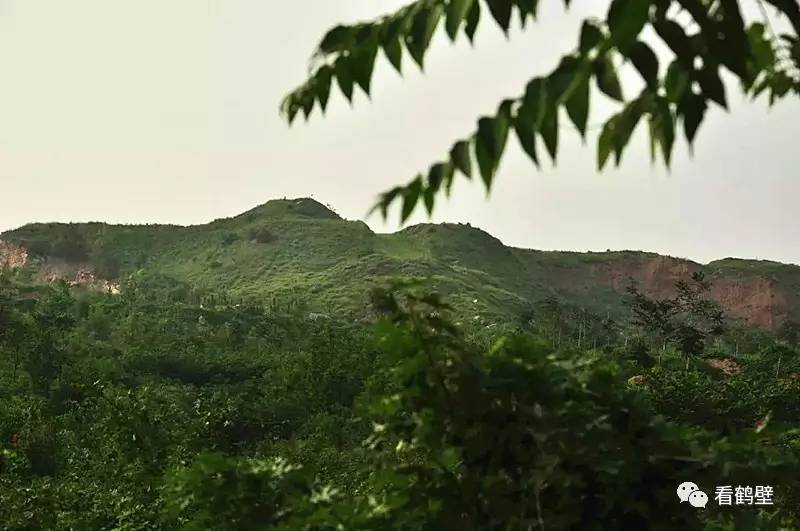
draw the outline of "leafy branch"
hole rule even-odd
[[[669,168],[676,137],[680,129],[691,148],[708,109],[713,103],[727,110],[728,98],[722,76],[725,71],[736,77],[743,93],[754,98],[768,91],[770,104],[792,93],[800,96],[800,7],[795,0],[763,0],[788,20],[793,32],[776,36],[768,20],[746,24],[738,0],[612,0],[605,20],[584,20],[575,51],[563,57],[554,71],[530,80],[522,95],[504,100],[493,115],[479,118],[476,131],[453,145],[446,158],[406,184],[382,193],[375,207],[386,217],[390,204],[402,201],[401,218],[405,223],[421,200],[430,215],[441,191],[449,195],[456,175],[471,179],[477,172],[489,192],[512,131],[526,154],[538,168],[541,163],[540,142],[551,160],[556,163],[559,144],[559,121],[563,113],[585,140],[591,103],[592,84],[621,108],[604,122],[597,140],[598,168],[602,170],[613,153],[617,166],[639,122],[647,122],[653,161],[659,154]],[[280,109],[291,125],[301,111],[307,120],[317,105],[325,113],[334,82],[351,103],[357,86],[370,96],[373,71],[380,50],[397,71],[402,74],[404,52],[423,70],[426,53],[438,28],[443,25],[450,40],[455,42],[462,32],[472,42],[481,20],[490,16],[507,34],[516,12],[523,27],[537,16],[539,0],[419,0],[373,22],[336,26],[325,35],[313,56],[310,78],[285,98]],[[625,98],[616,65],[631,67],[640,74],[644,87],[634,98]],[[650,44],[639,38],[648,25],[675,56],[664,69]],[[690,25],[677,22],[688,14]]]

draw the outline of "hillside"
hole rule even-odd
[[[199,226],[112,226],[99,223],[31,225],[3,234],[0,243],[0,518],[4,529],[308,529],[402,529],[509,529],[508,516],[541,491],[542,512],[528,503],[530,515],[545,514],[548,529],[581,529],[604,514],[610,529],[645,529],[653,526],[630,511],[631,491],[643,515],[668,514],[664,529],[713,528],[693,523],[730,512],[699,511],[674,501],[675,488],[688,476],[700,484],[775,484],[774,503],[785,529],[797,529],[800,408],[800,328],[782,325],[797,317],[798,266],[727,259],[707,265],[640,252],[574,253],[514,249],[469,224],[422,224],[391,234],[374,234],[364,223],[347,221],[316,201],[272,201],[238,216]],[[744,321],[777,329],[775,333],[723,321],[715,305],[706,305],[690,287],[678,302],[653,300],[625,293],[632,280],[651,294],[670,295],[674,282],[700,269],[715,279],[714,295]],[[464,521],[464,497],[451,502],[453,519],[398,525],[410,507],[391,500],[423,500],[419,518],[438,518],[439,492],[472,495],[471,507],[499,498],[488,511],[502,515],[495,526]],[[439,301],[386,292],[376,298],[369,288],[399,274],[430,277],[456,311],[443,311]],[[603,513],[608,491],[620,493],[619,513]],[[264,515],[285,515],[293,521],[267,522]],[[540,527],[527,515],[520,529]],[[378,309],[388,318],[370,326]],[[713,529],[734,529],[724,521]]]
[[[634,280],[647,295],[669,296],[675,281],[702,269],[714,282],[713,295],[732,316],[754,325],[775,329],[788,321],[800,321],[800,267],[772,262],[726,259],[703,265],[686,260],[635,251],[595,253],[549,252],[511,248],[480,229],[460,224],[419,224],[392,234],[374,234],[364,222],[344,220],[327,207],[311,199],[273,200],[235,217],[196,226],[77,224],[34,224],[0,234],[0,266],[26,267],[39,282],[63,279],[75,285],[110,291],[121,289],[119,283],[132,278],[158,279],[167,286],[172,282],[238,300],[261,302],[304,300],[314,312],[342,312],[357,318],[367,315],[368,288],[396,275],[431,276],[436,289],[446,294],[464,316],[475,316],[486,321],[518,318],[538,302],[552,295],[600,314],[618,315],[624,311],[624,290]]]

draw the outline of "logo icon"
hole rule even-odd
[[[708,496],[702,491],[696,490],[690,494],[689,498],[689,502],[693,507],[698,508],[705,508],[709,500]]]
[[[678,486],[677,490],[677,494],[679,498],[681,503],[688,501],[689,497],[693,491],[699,491],[699,487],[695,483],[691,482],[683,482]]]
[[[709,499],[706,493],[705,493],[699,489],[698,485],[692,482],[682,482],[676,490],[680,503],[687,502],[692,506],[696,508],[705,508]]]

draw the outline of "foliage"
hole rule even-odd
[[[179,472],[166,487],[169,502],[167,510],[172,513],[172,517],[181,519],[184,529],[213,529],[222,524],[232,529],[251,530],[270,528],[284,525],[294,517],[296,509],[290,506],[306,494],[307,482],[299,467],[291,465],[284,460],[278,459],[267,462],[229,459],[219,454],[206,454],[195,461],[192,467]],[[180,517],[186,513],[189,517]]]
[[[139,292],[119,297],[97,294],[76,296],[60,287],[45,289],[32,301],[14,283],[2,291],[2,312],[15,330],[23,326],[24,335],[4,328],[0,348],[0,515],[5,529],[161,529],[159,514],[164,507],[161,487],[172,468],[205,452],[225,452],[268,460],[274,452],[300,458],[327,479],[348,486],[359,477],[354,470],[364,432],[355,421],[353,404],[375,362],[366,344],[366,332],[347,323],[326,321],[306,322],[290,315],[271,314],[258,307],[201,307],[164,299],[162,292],[139,285]],[[162,528],[175,528],[169,521]]]
[[[276,236],[265,227],[252,227],[248,232],[248,237],[258,243],[263,244],[267,244],[272,243],[276,240]]]
[[[320,265],[356,241],[396,257],[404,273],[420,262],[438,273],[424,283],[407,281],[393,291],[378,290],[358,300],[375,304],[364,312],[379,321],[372,330],[336,305],[324,313],[301,292],[260,303],[239,299],[222,285],[175,281],[184,259],[199,244],[165,229],[88,226],[85,230],[126,268],[146,241],[149,266],[127,273],[120,296],[70,289],[65,284],[36,285],[34,268],[1,273],[0,284],[0,519],[7,529],[251,529],[269,526],[279,529],[480,529],[677,527],[776,529],[795,527],[800,500],[796,461],[800,356],[784,331],[780,336],[731,323],[721,336],[713,329],[720,309],[705,300],[709,282],[703,277],[680,283],[666,313],[670,322],[690,325],[708,335],[687,369],[682,343],[673,339],[664,347],[659,327],[647,329],[647,312],[625,313],[620,294],[591,290],[579,296],[554,290],[586,268],[633,263],[648,258],[635,253],[564,254],[512,250],[474,228],[454,225],[414,227],[388,240],[364,231],[360,225],[303,213],[292,219],[247,216],[192,229],[200,242],[245,258],[244,244],[295,253],[291,259]],[[776,486],[774,511],[693,511],[674,502],[674,485],[688,476],[708,487],[721,481]],[[225,244],[224,237],[268,224],[281,237],[264,247],[241,238]],[[284,245],[293,223],[309,233],[309,248],[330,253],[317,256]],[[633,307],[648,310],[654,301],[642,296]],[[37,229],[26,228],[19,237],[44,237]],[[790,284],[794,270],[779,271]]]
[[[762,8],[763,20],[745,21],[739,0],[613,0],[604,20],[584,20],[575,51],[563,57],[553,71],[530,80],[522,95],[503,100],[495,114],[479,118],[476,133],[455,143],[444,161],[434,164],[428,172],[382,195],[376,207],[385,214],[394,201],[402,201],[401,220],[406,221],[421,200],[430,214],[438,194],[449,191],[458,172],[468,179],[477,173],[490,191],[510,134],[515,133],[524,151],[538,167],[542,158],[539,141],[555,163],[559,145],[559,123],[564,113],[582,137],[586,138],[593,83],[604,96],[619,103],[620,110],[606,119],[597,141],[598,167],[602,170],[612,153],[618,165],[638,123],[647,121],[653,160],[659,152],[668,167],[679,128],[691,146],[711,104],[727,109],[730,97],[722,76],[732,74],[744,96],[755,97],[768,91],[770,103],[789,95],[800,95],[800,7],[793,0],[752,0]],[[314,53],[310,78],[282,101],[281,109],[290,125],[301,111],[307,119],[317,105],[324,113],[334,82],[350,102],[357,86],[369,96],[376,59],[380,50],[400,74],[404,49],[421,69],[424,65],[425,55],[438,28],[443,25],[451,42],[463,31],[471,42],[482,19],[492,18],[507,35],[516,12],[523,26],[537,18],[539,0],[417,0],[395,12],[371,22],[336,26],[325,35]],[[619,71],[623,66],[638,72],[642,86],[635,96],[627,96],[619,80]],[[776,36],[764,3],[789,22],[790,31]],[[673,55],[668,65],[663,65],[654,50],[664,45]]]
[[[791,510],[741,514],[712,509],[701,513],[675,503],[675,486],[690,476],[702,484],[721,482],[780,483],[783,487],[780,506],[790,507],[798,463],[793,452],[782,447],[785,434],[741,429],[734,437],[720,437],[700,429],[683,427],[654,413],[645,395],[625,386],[614,363],[574,351],[556,351],[539,338],[523,335],[508,336],[484,354],[469,346],[443,316],[447,309],[436,296],[407,293],[401,300],[386,291],[373,296],[386,318],[376,328],[377,338],[392,366],[390,381],[365,395],[365,408],[374,428],[368,439],[370,479],[358,493],[345,493],[315,480],[309,472],[282,462],[233,460],[214,455],[202,456],[190,467],[176,472],[168,486],[170,505],[191,524],[202,528],[231,526],[243,530],[268,525],[278,529],[533,529],[639,528],[672,529],[679,526],[721,528],[745,524],[749,528],[772,529],[792,525]]]
[[[708,296],[712,283],[707,280],[702,272],[694,272],[691,278],[691,283],[684,280],[677,281],[675,287],[676,295],[673,299],[652,300],[640,292],[636,286],[630,286],[628,290],[632,297],[633,324],[645,333],[656,337],[665,344],[672,343],[687,359],[687,366],[690,357],[701,355],[705,350],[707,341],[721,335],[724,330],[724,314],[719,304]]]
[[[706,478],[708,483],[730,475],[734,477],[775,477],[767,461],[782,454],[780,450],[760,464],[755,464],[774,450],[758,450],[745,460],[740,452],[749,453],[765,443],[752,443],[745,434],[736,442],[681,428],[654,414],[638,393],[624,387],[617,368],[603,359],[570,351],[555,351],[540,339],[515,335],[501,340],[486,354],[472,351],[440,316],[443,306],[434,298],[411,297],[390,326],[384,325],[382,338],[398,362],[394,375],[400,391],[373,403],[373,412],[379,415],[370,443],[408,458],[388,471],[382,499],[388,511],[384,523],[402,528],[461,529],[599,528],[674,528],[681,525],[697,525],[696,513],[676,511],[666,515],[662,509],[682,477]],[[793,455],[780,456],[785,466],[796,467]]]

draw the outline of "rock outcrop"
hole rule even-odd
[[[29,257],[28,252],[23,248],[7,242],[0,240],[0,269],[5,268],[10,268],[12,269],[21,268],[28,264]]]
[[[119,294],[122,288],[118,282],[106,280],[98,277],[93,268],[88,265],[75,266],[61,262],[52,262],[45,265],[39,273],[39,278],[46,283],[52,283],[62,281],[66,282],[70,287],[75,288],[114,294]]]
[[[781,272],[776,274],[770,270],[770,263],[762,267],[756,266],[743,272],[718,267],[716,263],[705,265],[683,259],[646,253],[625,253],[608,253],[605,260],[580,262],[570,267],[567,274],[550,275],[548,271],[544,272],[545,282],[560,291],[585,295],[598,286],[606,287],[622,293],[633,283],[647,296],[657,298],[668,298],[675,295],[675,284],[680,280],[688,280],[693,273],[702,271],[712,283],[711,297],[718,302],[729,316],[749,324],[775,331],[788,321],[796,321],[800,316],[800,267],[780,264]]]

